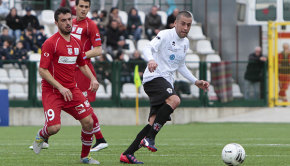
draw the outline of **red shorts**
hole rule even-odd
[[[43,88],[42,95],[42,102],[43,104],[45,117],[47,126],[52,126],[57,124],[61,124],[61,110],[63,110],[72,116],[77,120],[80,120],[84,118],[93,113],[93,110],[86,98],[83,95],[79,88],[75,87],[76,88],[71,88],[70,90],[73,95],[73,99],[70,101],[65,101],[63,95],[58,91],[54,92],[50,89]]]
[[[96,92],[91,92],[93,91],[88,90],[90,86],[90,82],[91,82],[89,78],[88,78],[83,74],[79,68],[76,68],[75,77],[75,79],[77,83],[78,88],[82,91],[85,97],[87,98],[89,102],[94,102],[96,98]],[[87,64],[91,71],[94,76],[96,77],[96,76],[93,65],[90,63]]]

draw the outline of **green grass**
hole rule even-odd
[[[240,144],[245,148],[246,154],[246,159],[243,166],[283,166],[290,165],[290,132],[289,128],[290,124],[270,124],[248,123],[195,123],[186,125],[166,125],[157,136],[156,143],[158,151],[153,153],[143,148],[135,153],[138,160],[145,162],[145,166],[222,166],[224,165],[221,159],[221,151],[224,145],[228,143],[235,142]],[[42,151],[39,155],[34,154],[28,147],[33,141],[34,136],[40,127],[0,127],[0,166],[56,166],[60,165],[65,166],[70,166],[79,165],[79,159],[81,147],[80,136],[80,126],[68,127],[63,126],[60,132],[50,138],[50,149]],[[119,163],[119,156],[129,145],[143,126],[102,126],[102,132],[109,144],[108,148],[101,151],[91,153],[91,156],[100,161],[102,165],[108,166],[125,165]]]

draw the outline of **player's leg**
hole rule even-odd
[[[155,138],[157,134],[161,129],[166,122],[170,116],[180,103],[180,100],[178,96],[177,95],[173,95],[169,97],[163,105],[158,111],[155,118],[153,123],[146,137],[142,141],[143,146],[147,147],[150,151],[154,152],[158,150],[157,149],[155,146]],[[153,120],[154,119],[152,119],[151,124]]]
[[[74,96],[73,101],[63,109],[65,111],[74,117],[75,119],[80,121],[82,128],[81,133],[82,149],[81,153],[80,162],[86,164],[100,164],[98,161],[90,157],[89,152],[90,154],[90,150],[93,140],[93,120],[91,116],[93,112],[93,110],[89,103],[78,88],[73,88],[75,89],[71,89],[71,91]]]
[[[177,96],[175,91],[170,83],[163,78],[156,78],[149,82],[149,87],[147,83],[144,84],[144,89],[145,91],[148,95],[150,99],[151,105],[155,105],[160,104],[162,105],[153,113],[156,114],[156,118],[150,118],[151,122],[150,123],[154,120],[150,130],[146,136],[141,142],[142,145],[147,148],[151,151],[154,152],[158,150],[155,146],[155,137],[160,130],[166,122],[166,121],[170,120],[170,116],[180,103],[180,98]]]
[[[98,119],[95,113],[92,113],[92,118],[94,122],[93,123],[93,132],[96,139],[96,142],[92,147],[90,151],[92,152],[94,151],[98,151],[108,147],[108,144],[104,138],[101,131]]]
[[[52,93],[46,92],[48,93],[44,92],[42,98],[44,110],[45,120],[45,124],[43,128],[38,131],[33,144],[33,149],[36,154],[40,153],[40,152],[43,147],[44,143],[48,141],[48,138],[52,135],[56,134],[60,129],[61,123],[60,118],[62,103],[63,100],[57,95]]]
[[[134,155],[135,152],[141,147],[140,143],[142,139],[146,136],[149,131],[151,127],[150,123],[149,125],[148,123],[137,135],[135,139],[128,148],[128,149],[121,154],[120,158],[120,162],[124,163],[133,164],[143,164],[143,162],[137,160],[135,156]]]

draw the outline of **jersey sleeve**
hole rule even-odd
[[[88,30],[89,34],[88,35],[90,36],[90,40],[92,44],[93,47],[101,46],[101,39],[98,27],[97,26],[93,21],[90,21]]]
[[[55,45],[54,47],[53,43],[49,42],[45,42],[42,46],[42,50],[40,62],[40,66],[38,67],[42,68],[47,69],[51,63],[51,61],[52,61],[55,50]]]
[[[158,52],[160,46],[163,40],[164,42],[165,40],[166,35],[165,37],[164,32],[164,31],[160,31],[155,38],[151,40],[150,44],[154,51],[157,52]]]
[[[83,66],[86,65],[86,61],[82,58],[85,57],[85,51],[84,53],[81,49],[81,52],[79,56],[77,57],[77,61],[76,61],[79,66]]]

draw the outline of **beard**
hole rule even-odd
[[[59,28],[60,32],[65,35],[69,35],[71,33],[72,29],[69,30],[69,31],[65,29]]]

